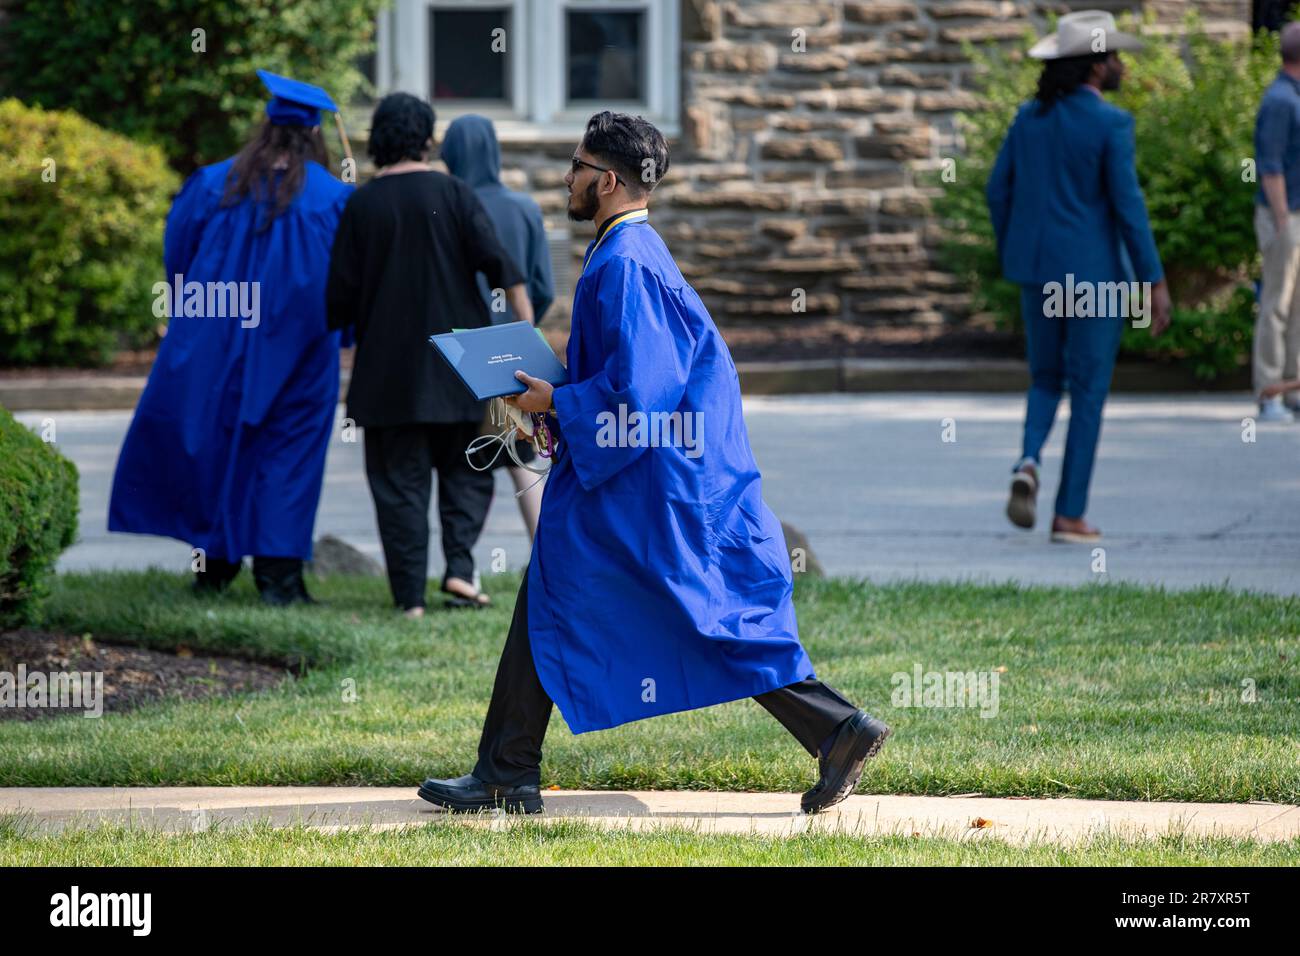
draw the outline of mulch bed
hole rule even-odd
[[[103,673],[103,711],[120,712],[162,700],[191,700],[273,688],[290,677],[283,668],[229,657],[195,655],[183,647],[175,653],[137,647],[111,644],[78,636],[27,629],[0,632],[0,670],[16,677],[19,663],[26,665],[26,674],[60,672]],[[35,719],[83,711],[79,708],[41,707],[37,708],[0,706],[0,719]]]

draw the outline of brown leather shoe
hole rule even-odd
[[[1006,513],[1011,522],[1020,528],[1033,529],[1036,518],[1036,496],[1039,485],[1035,467],[1027,464],[1016,471],[1013,476]]]
[[[1099,542],[1102,536],[1099,529],[1080,518],[1074,519],[1058,516],[1054,516],[1050,538],[1052,542],[1088,544]]]

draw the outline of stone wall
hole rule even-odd
[[[962,41],[1017,43],[1028,33],[1046,33],[1046,13],[1091,7],[1133,9],[1132,2],[1039,3],[1022,0],[682,0],[682,136],[673,143],[673,167],[651,202],[651,218],[720,325],[752,331],[790,321],[859,326],[938,325],[962,321],[970,311],[967,293],[936,261],[939,232],[921,176],[961,150],[956,113],[977,106],[961,47]],[[536,196],[553,227],[565,227],[563,174],[573,143],[507,147],[505,181]],[[1175,24],[1190,5],[1224,35],[1247,31],[1251,12],[1247,0],[1152,0],[1148,5],[1164,23]],[[573,255],[579,258],[592,231],[573,226]],[[561,299],[554,315],[563,320],[568,304]],[[794,311],[798,289],[806,312]]]

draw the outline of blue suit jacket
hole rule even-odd
[[[1082,87],[1055,103],[1045,115],[1040,115],[1037,100],[1031,100],[1020,109],[1002,145],[988,182],[986,194],[1004,274],[1009,279],[1026,285],[1065,280],[1066,273],[1086,281],[1157,281],[1164,277],[1135,170],[1134,117]]]

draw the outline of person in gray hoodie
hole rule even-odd
[[[456,119],[447,128],[441,148],[441,156],[449,172],[469,184],[484,207],[494,227],[499,241],[524,276],[528,295],[533,308],[535,322],[539,323],[554,299],[553,277],[542,214],[538,204],[528,195],[507,188],[500,182],[501,150],[492,122],[481,115],[469,114]],[[502,453],[497,459],[497,464],[508,464],[517,490],[529,489],[519,497],[520,508],[531,538],[536,529],[542,490],[535,474],[509,463],[508,455]],[[514,321],[516,317],[502,294],[494,295],[484,274],[478,273],[477,282],[495,323]],[[520,442],[517,446],[521,461],[531,461],[534,452],[528,443]]]

